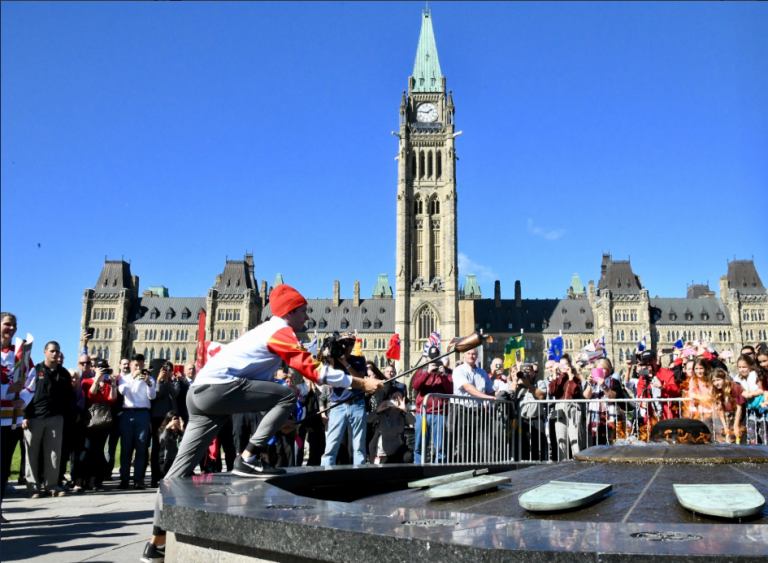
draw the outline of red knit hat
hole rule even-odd
[[[269,296],[269,300],[272,314],[275,316],[281,317],[289,313],[300,306],[308,304],[306,299],[295,289],[285,284],[281,284],[272,290]]]

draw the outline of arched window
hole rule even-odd
[[[623,330],[621,332],[621,340],[624,341],[625,339],[625,334]]]
[[[419,179],[424,178],[425,166],[425,157],[424,152],[420,151],[419,154]]]
[[[175,355],[175,361],[178,362],[181,360],[181,353],[180,349],[177,349]]]
[[[438,150],[436,153],[436,176],[439,180],[442,176],[442,152]]]
[[[145,348],[143,354],[146,360],[147,357],[148,359],[148,353],[149,355],[148,348]]]
[[[109,348],[110,347],[105,347],[104,352],[104,359],[108,360],[110,355]]]
[[[375,357],[374,360],[374,365],[378,368],[379,366],[378,357]]]
[[[159,359],[165,359],[164,356],[164,350],[161,348],[160,350]]]
[[[417,175],[417,163],[415,151],[412,155],[411,160],[411,174],[414,179]]]
[[[239,338],[239,329],[235,329],[235,339]]]
[[[432,151],[429,151],[427,157],[427,176],[428,178],[432,178],[433,174],[433,155]]]
[[[235,336],[234,338],[234,330],[230,330],[230,340],[234,340]]]
[[[135,356],[136,354],[136,350],[134,346],[132,349],[132,356]]]
[[[416,350],[423,350],[431,333],[434,332],[439,332],[437,313],[428,305],[422,308],[416,315],[416,337],[417,335],[416,346]]]
[[[182,361],[185,362],[187,361],[187,351],[185,348],[182,352]]]
[[[366,349],[367,349],[367,339],[363,339],[363,348]]]

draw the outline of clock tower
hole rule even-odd
[[[399,136],[397,211],[396,315],[394,328],[401,338],[401,371],[417,364],[422,356],[425,343],[432,332],[439,333],[445,350],[448,342],[458,334],[458,271],[457,256],[455,148],[454,111],[451,91],[446,91],[446,80],[441,72],[432,24],[431,11],[424,11],[413,73],[409,78],[407,92],[403,92],[400,108]]]

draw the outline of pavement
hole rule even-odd
[[[87,492],[83,494],[70,494],[57,498],[29,499],[25,487],[16,485],[6,491],[2,504],[2,515],[11,522],[2,526],[0,533],[0,559],[3,563],[11,561],[65,563],[85,562],[94,563],[137,563],[152,529],[152,518],[156,489],[120,491],[116,489],[119,481],[108,481],[103,492]]]

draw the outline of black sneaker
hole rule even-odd
[[[280,468],[276,468],[267,463],[259,456],[252,462],[248,462],[241,456],[237,456],[233,466],[232,474],[244,477],[255,478],[268,478],[285,474],[285,470]]]
[[[165,557],[165,546],[156,546],[148,542],[145,547],[142,557],[140,561],[143,563],[164,563]]]
[[[130,488],[130,484],[129,481],[125,480],[121,480],[117,488],[117,489],[122,490],[126,490]]]
[[[134,489],[137,490],[146,490],[146,486],[143,481],[137,481],[134,485]]]

